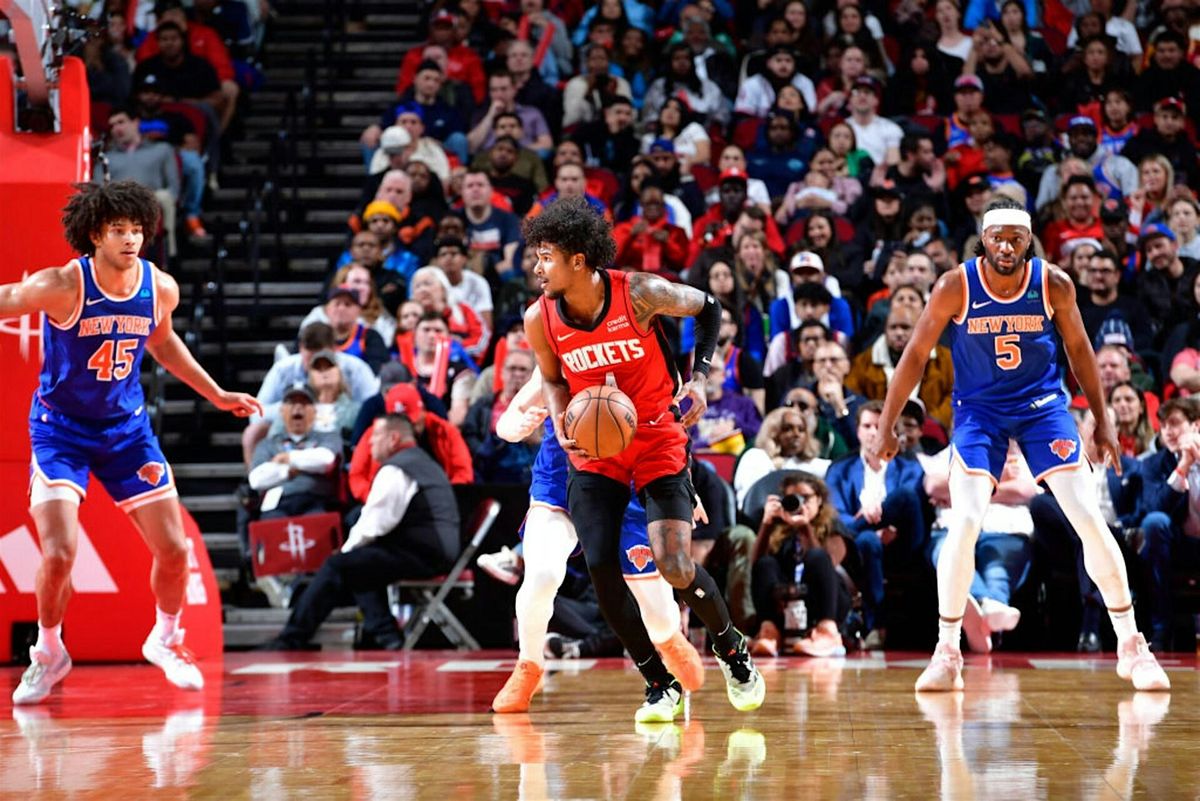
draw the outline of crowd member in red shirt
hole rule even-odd
[[[689,242],[685,231],[667,220],[663,188],[654,178],[648,178],[643,182],[640,193],[641,214],[615,226],[613,234],[617,247],[616,266],[621,269],[643,271],[657,274],[674,281],[679,280],[679,274],[687,265]]]
[[[1103,240],[1104,234],[1097,212],[1098,197],[1094,180],[1091,175],[1072,175],[1065,183],[1062,192],[1062,200],[1066,215],[1063,219],[1055,220],[1046,226],[1041,236],[1047,259],[1057,262],[1060,258],[1062,245],[1070,240],[1083,237]]]
[[[470,86],[476,103],[483,103],[486,89],[485,74],[479,55],[461,42],[456,24],[457,16],[453,11],[444,8],[431,16],[428,44],[442,46],[447,52],[446,74],[449,79],[464,82]],[[417,45],[408,50],[402,62],[395,89],[397,95],[403,95],[412,84],[423,58],[424,45]]]
[[[740,217],[747,207],[753,205],[749,202],[747,193],[748,177],[742,168],[730,168],[721,173],[719,181],[719,201],[694,223],[688,262],[693,263],[702,250],[723,246],[729,240]],[[775,222],[771,216],[765,214],[764,229],[768,247],[779,259],[783,256],[786,246]]]

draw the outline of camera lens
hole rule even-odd
[[[781,501],[782,508],[789,513],[793,513],[799,510],[802,505],[802,500],[799,495],[793,493],[783,497]]]

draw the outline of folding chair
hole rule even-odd
[[[408,591],[419,598],[419,608],[404,626],[404,651],[412,650],[430,623],[434,622],[453,645],[460,650],[478,650],[482,647],[444,603],[451,591],[460,590],[468,598],[474,591],[474,574],[467,567],[498,516],[501,508],[499,500],[489,498],[481,501],[469,525],[470,537],[469,543],[448,573],[425,580],[404,580],[389,586],[389,603],[397,603],[401,592]]]

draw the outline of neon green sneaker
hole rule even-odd
[[[673,681],[670,685],[647,684],[645,690],[645,701],[635,714],[635,723],[669,723],[674,721],[675,717],[683,712],[684,706],[683,692],[678,682]]]
[[[761,706],[765,698],[766,689],[764,679],[754,664],[748,649],[748,639],[738,631],[740,639],[737,648],[727,653],[720,652],[714,647],[713,652],[716,656],[718,665],[724,675],[727,686],[727,696],[732,706],[739,711],[745,712],[755,710]]]

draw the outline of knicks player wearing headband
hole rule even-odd
[[[1061,269],[1029,255],[1032,239],[1030,217],[1020,204],[1001,198],[985,212],[978,256],[941,276],[890,382],[880,423],[878,457],[888,461],[899,451],[895,427],[900,411],[922,375],[928,355],[947,325],[952,325],[954,431],[949,484],[953,522],[938,561],[939,640],[931,662],[915,683],[917,691],[946,691],[962,689],[961,627],[974,568],[974,555],[984,513],[1004,467],[1009,440],[1016,440],[1036,478],[1049,486],[1082,541],[1086,569],[1101,591],[1118,639],[1117,674],[1140,690],[1169,690],[1169,680],[1137,630],[1124,562],[1101,514],[1094,482],[1058,377],[1055,328],[1061,337],[1069,363],[1096,419],[1095,442],[1120,471],[1120,446],[1105,409],[1096,360],[1079,314],[1073,282]]]

